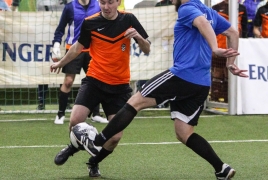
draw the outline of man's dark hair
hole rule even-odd
[[[67,0],[61,0],[60,3],[61,4],[67,4]]]
[[[181,0],[177,0],[175,4],[175,9],[177,13],[178,11],[178,10],[181,5]]]

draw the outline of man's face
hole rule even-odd
[[[121,2],[121,0],[99,0],[99,4],[102,12],[102,16],[107,19],[110,20],[114,20],[117,16],[117,9]]]

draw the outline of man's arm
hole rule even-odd
[[[229,48],[236,50],[238,50],[239,40],[239,32],[232,27],[229,28],[225,31],[222,34],[226,36],[227,38],[227,44]],[[227,58],[226,65],[227,69],[234,75],[236,75],[242,77],[247,77],[249,76],[243,73],[248,71],[246,70],[240,70],[236,65],[234,62],[235,62],[237,54],[236,56],[231,56]],[[239,53],[238,54],[239,56]]]
[[[75,59],[82,51],[84,47],[84,46],[77,41],[75,42],[77,43],[74,43],[65,55],[61,60],[55,63],[54,63],[50,66],[51,72],[55,72],[59,73],[60,69],[61,68],[71,61]],[[57,70],[58,68],[58,72]]]
[[[239,55],[239,54],[237,51],[238,46],[235,46],[233,42],[231,47],[230,45],[228,49],[226,49],[218,48],[218,46],[216,36],[214,31],[212,27],[208,21],[204,16],[199,16],[193,20],[193,26],[197,27],[202,36],[206,39],[212,51],[216,56],[225,57],[227,58]],[[234,34],[236,38],[237,36],[237,42],[238,44],[239,32],[235,30],[233,36]]]
[[[149,54],[150,50],[150,44],[148,40],[143,38],[136,30],[135,28],[130,28],[126,31],[125,36],[125,37],[131,39],[131,38],[135,38],[137,41],[139,45],[139,47],[145,54]]]
[[[65,5],[64,9],[63,9],[61,17],[58,25],[54,33],[54,38],[52,44],[54,45],[55,42],[57,42],[61,44],[63,35],[65,34],[65,29],[68,23],[68,21],[71,15],[69,10],[68,9],[67,5]]]
[[[231,26],[231,27],[222,33],[223,35],[227,37],[227,42],[228,48],[231,48],[235,50],[238,50],[239,40],[239,32],[236,30]],[[227,61],[226,66],[229,67],[229,65],[234,64],[234,62],[236,58],[236,56],[232,56],[234,57],[229,57]]]
[[[240,70],[234,63],[236,56],[239,55],[238,51],[239,32],[232,27],[231,27],[222,33],[223,35],[227,36],[228,49],[224,49],[218,48],[216,37],[215,33],[210,24],[204,16],[198,16],[193,22],[193,26],[197,27],[202,35],[207,41],[212,50],[213,53],[218,56],[228,58],[227,62],[226,63],[227,68],[231,71],[232,74],[242,77],[248,77],[248,76],[242,72],[248,71],[246,70]]]
[[[210,24],[208,20],[203,16],[199,16],[193,20],[193,26],[197,27],[199,31],[202,35],[207,41],[213,53],[218,49],[218,46],[216,37],[215,33]]]
[[[260,29],[262,24],[262,18],[260,9],[259,9],[256,14],[254,21],[254,23],[253,34],[254,34],[256,38],[262,38],[261,31]]]
[[[65,29],[67,25],[71,15],[70,14],[70,9],[69,11],[67,5],[65,5],[64,9],[61,16],[59,23],[54,33],[54,38],[52,42],[53,46],[52,51],[52,60],[55,62],[59,61],[61,58],[62,57],[61,54],[60,43],[61,45],[63,35],[65,34]]]
[[[261,34],[260,27],[254,26],[253,31],[254,34],[256,38],[263,38]]]
[[[144,53],[148,55],[150,51],[150,44],[149,40],[145,39],[141,37],[141,39],[137,39],[139,46],[139,47]]]

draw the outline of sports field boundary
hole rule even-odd
[[[48,118],[37,118],[35,119],[19,119],[21,120],[16,119],[12,119],[0,120],[0,124],[2,122],[20,122],[35,121],[54,121],[54,119]],[[164,119],[168,118],[167,119],[171,117],[169,116],[138,116],[134,118],[137,119],[151,119],[166,118]],[[199,117],[204,118],[212,118],[218,116],[223,116],[221,115],[202,115]],[[70,121],[70,118],[65,118],[65,121]]]

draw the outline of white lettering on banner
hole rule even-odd
[[[55,11],[53,12],[19,12],[15,13],[9,12],[1,12],[0,21],[0,29],[4,31],[0,33],[0,86],[11,85],[21,85],[52,84],[60,84],[63,82],[64,74],[50,73],[50,65],[52,62],[50,59],[51,44],[54,37],[54,32],[58,24],[61,12]],[[149,35],[149,39],[151,42],[151,51],[149,55],[145,55],[140,49],[133,39],[131,42],[131,62],[130,66],[131,70],[131,80],[148,79],[161,72],[169,68],[172,64],[173,36],[173,29],[177,15],[173,6],[165,6],[161,7],[143,8],[128,10],[131,12],[137,17]],[[76,76],[74,84],[81,84],[81,79],[85,77],[85,73],[81,70],[81,74]],[[64,42],[61,49],[61,55],[65,54]]]
[[[267,81],[268,77],[268,56],[267,51],[268,43],[268,39],[255,39],[240,39],[239,48],[240,56],[238,56],[237,63],[239,68],[248,70],[247,74],[249,75],[249,78],[237,78],[237,88],[238,92],[237,103],[237,114],[268,114],[268,85]]]

